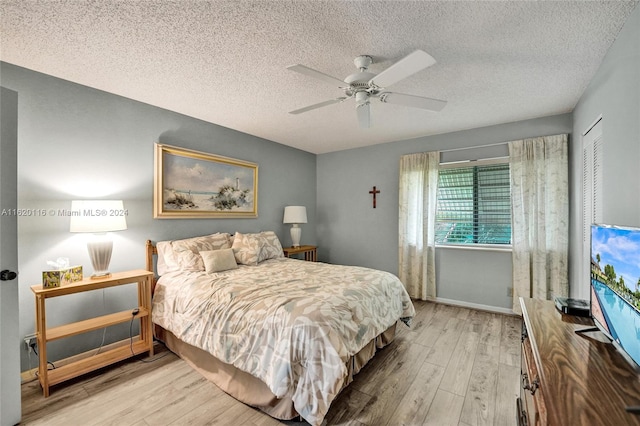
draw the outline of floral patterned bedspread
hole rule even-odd
[[[202,272],[172,272],[161,277],[154,293],[152,316],[153,322],[170,331],[183,341],[207,351],[219,359],[261,379],[277,397],[290,396],[298,413],[313,426],[321,424],[333,400],[341,389],[347,376],[346,361],[374,338],[400,319],[408,324],[416,312],[402,283],[393,274],[367,268],[325,264],[285,258],[266,260],[256,266],[241,266],[237,269],[213,274]]]

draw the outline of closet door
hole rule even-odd
[[[595,223],[601,223],[603,219],[602,214],[603,210],[602,201],[602,159],[603,149],[602,126],[602,118],[600,118],[583,134],[582,177],[582,240],[583,244],[582,253],[582,277],[579,297],[583,299],[589,300],[590,268],[590,264],[589,260],[591,255],[590,241],[591,225]]]

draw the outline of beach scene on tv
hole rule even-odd
[[[591,235],[591,282],[592,314],[595,320],[601,324],[609,334],[636,363],[640,366],[640,229],[635,229],[601,226],[593,225]]]
[[[165,210],[180,210],[248,212],[253,211],[254,195],[254,170],[248,167],[209,161],[175,155],[165,155],[163,166],[163,205]]]

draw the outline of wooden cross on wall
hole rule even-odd
[[[376,194],[379,194],[380,192],[380,190],[377,190],[375,185],[374,187],[373,185],[373,189],[368,192],[373,195],[373,208],[376,208]]]

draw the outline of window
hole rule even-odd
[[[437,244],[511,244],[511,213],[510,190],[510,175],[508,162],[499,164],[459,167],[448,167],[439,169],[435,239]]]

